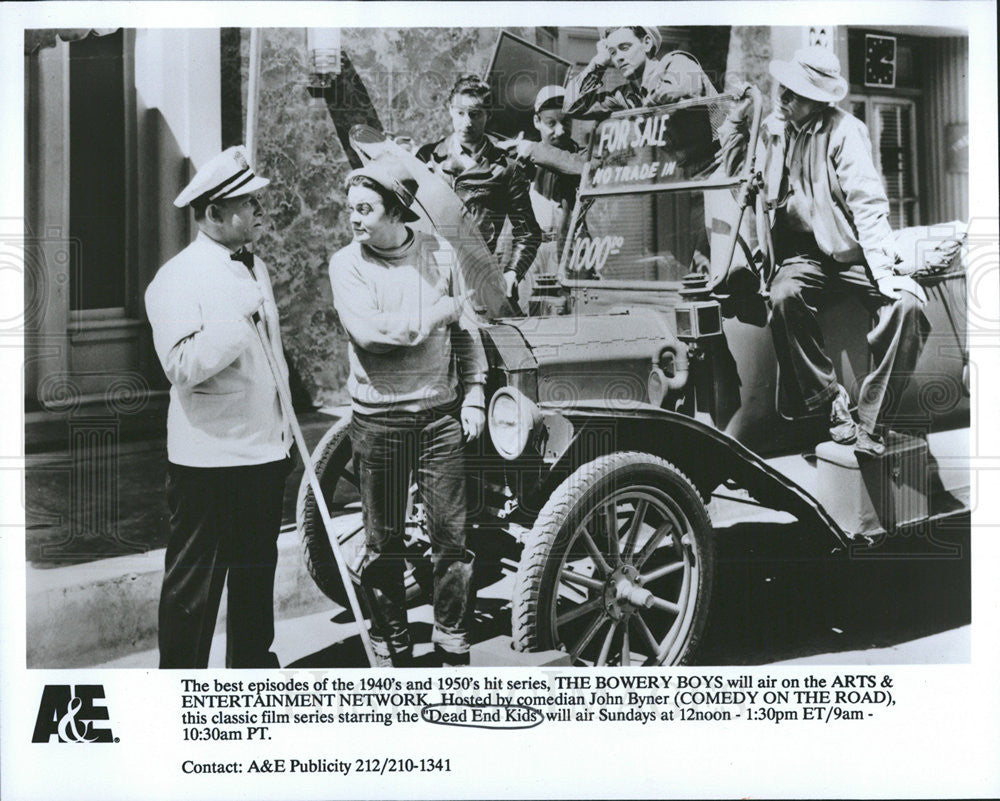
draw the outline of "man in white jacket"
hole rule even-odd
[[[206,668],[223,586],[228,583],[226,666],[236,668],[279,667],[270,647],[273,640],[273,587],[284,485],[289,469],[290,430],[281,410],[276,385],[254,322],[261,319],[287,385],[287,367],[283,359],[278,317],[267,269],[249,250],[265,219],[256,194],[269,180],[255,175],[243,146],[229,148],[205,164],[173,203],[180,208],[192,207],[199,232],[194,241],[160,268],[144,295],[155,348],[171,387],[167,426],[167,495],[171,525],[159,611],[160,668]]]

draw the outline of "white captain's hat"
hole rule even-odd
[[[258,190],[268,185],[270,180],[256,175],[250,163],[245,146],[239,145],[228,148],[211,159],[200,168],[191,181],[174,200],[174,206],[182,208],[196,201],[202,200],[207,203],[227,198],[242,196]]]

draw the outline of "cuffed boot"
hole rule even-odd
[[[401,569],[390,562],[383,562],[381,557],[365,565],[361,572],[361,585],[371,618],[370,630],[373,649],[379,666],[407,666],[412,664],[412,646],[408,625],[406,607],[406,596]]]
[[[474,606],[472,579],[475,554],[467,550],[461,560],[438,559],[434,567],[434,625],[432,637],[436,652],[444,665],[469,665],[469,645],[468,632]]]

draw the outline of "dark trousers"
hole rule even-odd
[[[292,463],[287,459],[260,465],[217,468],[201,468],[168,464],[167,491],[171,531],[166,551],[165,572],[159,607],[160,668],[206,668],[224,583],[228,585],[226,667],[237,668],[278,668],[277,658],[270,650],[274,635],[273,590],[284,485]]]
[[[810,234],[774,232],[779,258],[778,269],[770,288],[771,315],[770,326],[780,367],[798,384],[806,409],[817,410],[830,403],[838,390],[832,361],[826,353],[817,317],[817,305],[830,289],[846,289],[856,293],[877,321],[866,337],[875,365],[863,382],[859,395],[857,412],[860,425],[871,434],[884,416],[892,414],[915,367],[930,329],[919,299],[906,291],[896,300],[887,299],[878,292],[863,265],[844,265],[822,254]]]
[[[432,547],[434,627],[432,640],[445,651],[462,654],[468,651],[468,621],[471,610],[472,555],[466,549],[466,480],[463,455],[463,436],[458,405],[415,413],[354,414],[350,430],[355,470],[359,481],[366,535],[366,554],[362,563],[361,582],[373,607],[373,645],[379,656],[404,652],[411,647],[406,613],[404,532],[411,473],[416,476]]]

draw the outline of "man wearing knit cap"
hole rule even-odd
[[[889,221],[889,204],[875,163],[866,125],[834,105],[845,97],[848,89],[836,55],[826,48],[814,46],[798,50],[791,61],[772,60],[769,71],[778,84],[778,110],[764,121],[762,134],[763,162],[776,272],[770,288],[771,328],[784,381],[796,383],[805,407],[812,412],[829,407],[831,439],[854,446],[857,453],[869,457],[884,454],[885,446],[879,430],[883,418],[891,412],[890,401],[898,401],[930,330],[922,309],[926,299],[923,290],[911,277],[894,274],[895,248]],[[826,355],[816,315],[817,302],[834,288],[856,292],[878,320],[867,337],[875,365],[861,386],[857,408],[858,424],[851,417],[847,390],[837,382],[830,358]]]
[[[463,444],[479,436],[485,424],[484,384],[488,365],[457,254],[444,239],[408,226],[418,218],[411,208],[418,186],[403,163],[384,156],[351,173],[346,181],[347,203],[354,241],[331,257],[330,274],[335,309],[350,340],[348,389],[354,410],[349,431],[363,509],[366,549],[359,576],[371,610],[373,647],[382,665],[408,666],[413,658],[404,585],[404,532],[411,473],[418,483],[432,549],[434,622],[432,638],[439,661],[448,665],[468,664],[473,555],[466,548],[466,483]]]
[[[275,668],[279,663],[270,649],[273,639],[273,587],[284,485],[289,469],[290,430],[281,410],[277,388],[254,322],[261,321],[286,385],[288,372],[282,353],[278,316],[266,265],[246,248],[257,239],[265,218],[256,195],[269,181],[255,174],[244,146],[231,147],[205,164],[173,203],[179,208],[191,208],[199,231],[194,241],[160,268],[144,294],[155,350],[171,384],[167,426],[167,497],[171,524],[159,610],[160,668],[206,668],[223,586],[228,585],[226,666],[236,668]]]
[[[697,60],[690,54],[683,51],[673,51],[656,60],[656,55],[663,41],[657,26],[629,26],[601,29],[596,54],[580,74],[569,83],[564,101],[564,110],[572,117],[586,119],[604,119],[615,111],[666,104],[689,98],[716,95],[715,90]],[[602,90],[604,74],[609,66],[615,66],[625,79],[626,83],[610,91]]]

